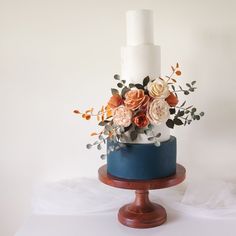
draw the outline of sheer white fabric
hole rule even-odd
[[[46,183],[39,185],[35,189],[32,204],[33,214],[69,215],[100,214],[118,210],[121,206],[134,200],[134,192],[130,190],[119,189],[104,185],[96,179],[83,178],[79,179],[73,179],[60,181],[52,183]],[[236,218],[236,185],[234,184],[221,181],[191,181],[186,184],[177,187],[159,190],[150,190],[150,199],[164,205],[167,209],[170,208],[177,211],[194,216],[200,217],[217,218]]]

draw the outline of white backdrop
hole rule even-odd
[[[207,0],[198,1],[180,0],[176,1],[126,0],[121,1],[107,0],[94,1],[68,0],[0,0],[0,146],[0,235],[9,236],[13,234],[29,213],[33,186],[36,182],[70,178],[96,176],[98,167],[103,164],[96,150],[89,151],[84,148],[90,140],[89,134],[96,129],[95,122],[85,122],[72,113],[74,108],[86,109],[91,106],[99,109],[101,105],[105,104],[110,95],[110,87],[115,84],[112,79],[114,74],[120,72],[120,47],[125,44],[125,10],[144,8],[153,9],[155,13],[155,34],[157,44],[161,45],[162,53],[162,73],[169,73],[169,66],[178,61],[182,67],[184,83],[193,80],[198,80],[198,90],[189,100],[207,113],[204,119],[185,128],[176,129],[173,133],[178,139],[178,161],[187,167],[189,179],[201,177],[236,182],[236,156],[235,143],[236,99],[235,95],[236,81],[235,75],[236,53],[236,2],[232,0],[213,1]]]

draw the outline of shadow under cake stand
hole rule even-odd
[[[149,190],[166,188],[177,185],[184,181],[186,172],[185,168],[181,165],[177,163],[176,170],[176,174],[168,177],[158,179],[142,180],[130,180],[118,178],[110,175],[107,171],[107,165],[100,167],[98,171],[99,176],[99,180],[105,184],[115,187],[119,188],[135,190],[135,194],[136,196],[134,202],[121,207],[118,214],[118,218],[121,223],[129,227],[138,228],[149,228],[158,226],[162,224],[166,221],[167,217],[166,211],[161,205],[154,203],[150,201],[148,196]]]

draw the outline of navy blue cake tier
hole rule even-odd
[[[172,135],[168,141],[162,142],[160,146],[158,147],[153,144],[125,144],[125,146],[120,148],[119,150],[110,152],[107,156],[107,172],[111,175],[115,177],[132,180],[145,180],[161,178],[167,177],[175,174],[176,170],[176,138]],[[117,144],[109,140],[107,143],[107,150],[111,145],[113,146]]]

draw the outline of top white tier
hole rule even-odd
[[[153,29],[153,11],[144,9],[140,9],[142,10],[132,10],[127,12],[126,14],[127,30],[126,28],[127,45],[130,46],[134,46],[144,44],[153,44],[154,42]]]

